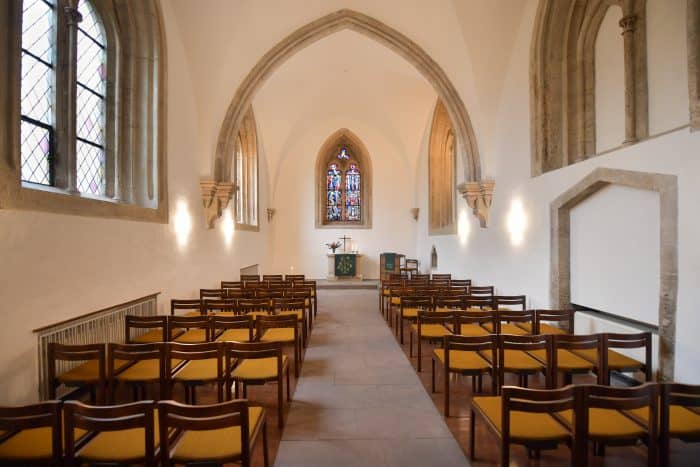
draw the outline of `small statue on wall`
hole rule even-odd
[[[433,269],[437,269],[438,265],[438,257],[436,249],[436,248],[433,244],[431,252],[431,268]]]

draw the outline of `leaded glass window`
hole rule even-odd
[[[234,176],[237,193],[236,198],[235,220],[237,225],[254,229],[258,228],[258,165],[257,132],[252,106],[244,118],[236,141],[235,152],[235,171]]]
[[[360,168],[358,163],[352,156],[346,147],[341,147],[334,158],[328,165],[326,176],[326,195],[327,199],[326,210],[326,222],[361,222],[361,197],[362,188]]]
[[[54,67],[55,47],[55,7],[52,2],[44,0],[24,0],[23,5],[21,51],[21,121],[20,128],[21,180],[51,186],[54,182],[54,169],[53,165],[54,149],[54,88],[55,76]]]
[[[89,2],[85,0],[79,2],[79,11],[83,18],[79,24],[77,36],[77,56],[76,129],[77,187],[80,192],[96,195],[104,195],[106,188],[106,165],[104,144],[105,122],[106,59],[104,34],[99,20]]]

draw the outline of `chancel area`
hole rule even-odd
[[[461,466],[690,466],[700,457],[700,319],[700,221],[700,0],[267,0],[2,0],[0,12],[0,465]]]

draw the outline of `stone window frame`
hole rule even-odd
[[[353,132],[346,128],[341,128],[328,137],[319,150],[316,160],[315,178],[316,190],[315,204],[316,208],[315,225],[316,229],[371,229],[372,225],[372,168],[370,155],[365,145]],[[348,151],[357,162],[360,168],[361,176],[361,222],[347,221],[337,221],[331,222],[326,220],[326,177],[327,167],[331,160],[337,156],[339,147],[346,147]]]
[[[660,275],[659,298],[659,326],[658,373],[661,380],[672,381],[674,376],[676,322],[678,283],[678,181],[676,175],[661,174],[599,167],[550,203],[550,266],[551,280],[550,297],[552,306],[560,309],[571,308],[571,250],[570,213],[572,209],[600,190],[610,185],[619,185],[658,192],[660,199]]]
[[[233,169],[233,179],[235,183],[235,227],[242,230],[259,231],[259,161],[257,127],[252,107],[251,106],[245,116],[238,134],[235,149]],[[239,158],[241,167],[243,173],[239,173]]]
[[[70,169],[75,163],[75,102],[71,103],[70,86],[66,97],[57,93],[56,111],[67,117],[55,121],[57,137],[56,186],[48,187],[21,181],[20,130],[20,115],[22,0],[13,0],[0,3],[0,62],[7,64],[6,85],[0,87],[0,146],[7,150],[0,158],[0,209],[39,211],[82,216],[117,218],[160,223],[168,223],[167,172],[165,156],[165,128],[166,56],[164,31],[159,1],[124,2],[117,0],[90,0],[91,5],[102,21],[107,42],[106,124],[105,143],[107,191],[104,198],[78,193],[75,187],[75,170]],[[57,35],[56,50],[63,50],[57,61],[57,78],[70,81],[70,62],[74,73],[77,58],[67,59],[75,45],[75,35],[67,34],[68,28],[75,27],[78,0],[59,0],[56,7]]]
[[[687,0],[687,34],[688,56],[688,74],[689,96],[690,127],[691,131],[696,131],[700,130],[700,0]]]
[[[454,130],[451,120],[442,100],[438,99],[433,114],[428,152],[429,202],[428,211],[429,235],[446,235],[456,233],[456,225],[455,221],[457,200],[456,196],[456,144]]]
[[[623,16],[620,23],[623,40],[625,76],[625,133],[623,145],[638,143],[648,138],[648,97],[646,23],[646,0],[540,0],[534,25],[530,56],[531,136],[531,173],[532,177],[596,156],[595,111],[595,45],[601,24],[610,6],[620,6]]]

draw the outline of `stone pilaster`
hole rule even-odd
[[[624,41],[624,65],[625,87],[625,139],[623,144],[631,144],[638,140],[636,120],[636,80],[635,39],[635,28],[637,20],[636,15],[626,15],[620,20],[619,24],[623,31],[622,33]]]

